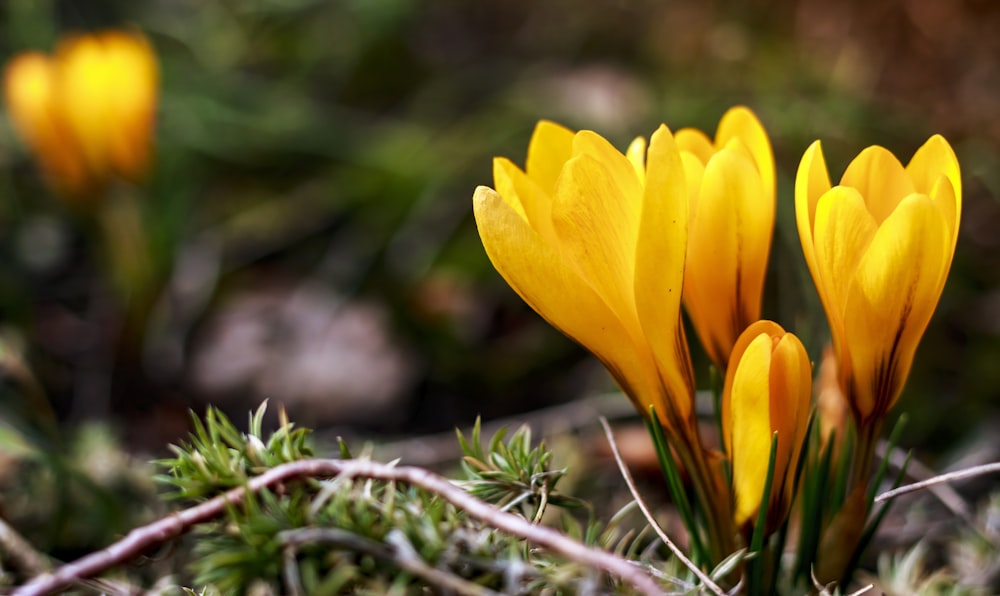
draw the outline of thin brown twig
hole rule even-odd
[[[919,461],[916,457],[909,456],[906,450],[895,447],[890,450],[888,441],[880,440],[876,447],[876,452],[879,457],[888,457],[891,464],[898,470],[902,469],[905,463],[908,477],[916,481],[926,480],[934,476],[935,472]],[[971,526],[974,526],[974,520],[968,504],[952,487],[946,484],[941,484],[927,488],[931,493],[947,508],[954,514],[958,516]]]
[[[602,416],[599,420],[603,428],[615,460],[626,483],[633,497],[644,516],[659,538],[668,548],[702,583],[705,587],[718,596],[724,596],[725,592],[706,574],[686,556],[683,552],[669,537],[656,521],[647,505],[641,497],[629,471],[621,456],[612,431],[606,418]]]
[[[447,479],[422,468],[408,467],[393,467],[382,463],[364,460],[311,459],[282,464],[248,480],[245,486],[235,488],[209,500],[133,530],[116,543],[37,577],[13,592],[14,596],[39,596],[63,589],[85,578],[91,577],[133,558],[152,547],[178,537],[196,525],[223,515],[229,506],[240,503],[248,492],[255,493],[270,486],[301,477],[321,477],[364,478],[405,483],[434,493],[471,516],[495,528],[549,549],[567,558],[617,576],[643,594],[662,594],[656,582],[638,566],[616,555],[578,542],[549,527],[533,524],[519,516],[501,511],[471,495]]]
[[[50,561],[42,554],[35,550],[31,544],[4,520],[0,517],[0,549],[8,559],[14,563],[19,569],[29,574],[36,575],[48,571],[51,567]]]
[[[926,488],[942,483],[969,478],[993,472],[1000,472],[1000,462],[994,462],[939,475],[926,480],[899,487],[879,494],[874,500],[876,502],[882,502],[896,497],[905,494]]]

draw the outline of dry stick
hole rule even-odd
[[[311,459],[282,464],[248,480],[245,486],[232,489],[207,501],[133,530],[118,542],[37,577],[13,592],[14,596],[39,596],[63,589],[84,578],[90,577],[131,559],[153,546],[178,537],[195,525],[222,515],[228,506],[240,503],[248,492],[254,493],[275,484],[302,477],[324,477],[365,478],[406,483],[436,494],[473,517],[493,527],[547,548],[572,560],[595,567],[620,578],[644,594],[662,594],[655,581],[638,566],[611,553],[582,544],[546,526],[534,525],[521,517],[503,512],[471,495],[448,480],[424,469],[411,467],[395,467],[376,462],[360,460]]]
[[[0,517],[0,549],[21,570],[31,574],[39,574],[48,571],[51,567],[50,561],[43,555],[34,549],[31,544],[4,520]]]
[[[957,480],[965,479],[989,473],[1000,471],[1000,462],[995,462],[939,475],[923,481],[907,485],[881,493],[875,498],[874,502],[882,502],[896,497],[905,494],[946,482]]]
[[[659,538],[684,565],[695,574],[705,587],[719,596],[724,596],[725,592],[704,573],[698,566],[693,563],[669,537],[656,521],[650,510],[641,497],[630,473],[621,456],[608,421],[602,416],[599,420],[603,427],[613,455],[624,479],[633,497],[644,516]]]
[[[880,457],[888,457],[890,462],[897,470],[902,470],[905,463],[907,475],[913,480],[922,481],[934,476],[935,472],[922,463],[915,457],[909,456],[906,451],[897,447],[889,450],[888,441],[880,440],[876,446],[876,454]],[[943,484],[927,488],[944,506],[971,526],[974,526],[973,516],[967,503],[952,487],[946,484]]]

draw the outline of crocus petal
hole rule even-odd
[[[631,210],[629,216],[637,222],[641,209],[642,186],[636,173],[634,162],[621,153],[609,142],[599,135],[591,131],[581,131],[574,137],[573,146],[573,156],[588,155],[593,157],[606,168],[612,185],[619,189],[620,193],[626,200],[625,207]]]
[[[685,303],[707,351],[714,362],[724,367],[733,343],[745,327],[759,318],[761,298],[774,219],[774,195],[766,195],[756,165],[741,150],[726,148],[715,154],[708,163],[703,176],[697,212],[691,223],[685,279]]]
[[[675,140],[679,149],[683,152],[690,153],[696,157],[705,165],[715,152],[716,149],[711,139],[703,132],[697,129],[691,128],[685,128],[678,131],[675,135]]]
[[[767,477],[772,430],[770,420],[770,372],[772,356],[772,338],[766,334],[760,334],[753,338],[739,361],[733,378],[732,397],[732,418],[740,422],[732,427],[733,439],[731,452],[735,501],[735,519],[738,525],[742,525],[752,517],[760,507],[762,494]],[[779,445],[788,439],[779,435]]]
[[[9,62],[4,72],[4,98],[8,113],[18,133],[35,155],[50,183],[69,196],[86,195],[97,183],[80,154],[80,150],[67,128],[58,107],[56,94],[57,68],[54,60],[42,53],[30,52],[18,56]]]
[[[686,419],[691,413],[693,394],[693,374],[680,316],[684,265],[688,228],[688,206],[683,164],[675,143],[667,127],[661,125],[651,138],[647,159],[647,179],[642,202],[643,208],[635,255],[634,289],[637,312],[645,335],[660,366],[661,378],[680,416]]]
[[[814,278],[824,302],[837,350],[846,349],[841,343],[848,280],[851,280],[877,229],[877,224],[867,209],[862,196],[853,188],[838,186],[825,193],[818,202],[815,215],[815,263]]]
[[[553,326],[591,351],[604,363],[627,392],[650,392],[655,382],[646,371],[653,367],[642,351],[638,350],[622,323],[601,297],[564,262],[556,249],[542,241],[521,216],[493,188],[477,187],[474,197],[474,212],[481,240],[492,263],[512,288],[540,315]]]
[[[916,192],[929,195],[940,176],[944,175],[949,179],[956,195],[961,197],[961,178],[958,160],[949,143],[940,135],[934,135],[917,150],[906,168],[906,172],[913,180]]]
[[[552,245],[556,244],[555,233],[552,226],[551,209],[552,200],[533,179],[506,158],[495,158],[493,164],[494,182],[496,190],[518,214],[527,220],[530,225],[544,241]]]
[[[775,194],[775,168],[772,149],[764,127],[751,110],[742,106],[737,106],[729,110],[720,121],[716,135],[715,143],[716,149],[724,147],[733,139],[740,139],[749,150],[763,182],[765,195],[772,198]]]
[[[795,186],[795,198],[796,220],[805,259],[810,270],[816,279],[816,263],[814,241],[814,226],[816,206],[821,196],[832,188],[820,140],[812,143],[803,155],[797,172]],[[824,298],[822,288],[819,295]],[[827,306],[828,312],[831,307]]]
[[[553,225],[562,253],[627,325],[634,328],[637,324],[632,288],[634,276],[634,250],[639,222],[638,214],[633,207],[634,199],[626,197],[604,163],[587,154],[581,154],[567,162],[558,182],[552,208]]]
[[[878,230],[858,267],[846,299],[846,341],[850,346],[850,356],[856,383],[855,407],[861,420],[885,414],[898,398],[908,374],[917,345],[931,317],[941,291],[941,278],[945,275],[950,245],[949,231],[943,212],[926,195],[912,195],[904,199]]]
[[[841,185],[855,188],[865,200],[869,211],[875,219],[876,224],[881,224],[896,207],[901,200],[915,191],[913,182],[898,159],[885,148],[878,146],[871,146],[862,151],[849,165],[841,181]]]
[[[721,401],[721,415],[723,438],[726,453],[732,454],[733,450],[732,439],[733,430],[731,404],[731,392],[734,378],[737,368],[736,364],[742,359],[743,354],[754,339],[762,334],[771,337],[779,337],[785,333],[784,329],[775,322],[768,320],[761,320],[753,323],[745,329],[737,339],[730,356],[730,365],[726,371],[726,378],[724,384],[724,394]]]
[[[525,171],[539,186],[546,194],[550,195],[554,194],[555,185],[562,167],[571,157],[574,133],[570,130],[560,125],[550,121],[543,120],[538,122],[529,143]]]
[[[688,190],[689,212],[689,216],[692,220],[697,217],[697,208],[706,164],[693,154],[688,152],[682,152],[681,155],[686,183]]]
[[[645,185],[645,158],[647,146],[645,137],[637,137],[630,144],[626,152],[626,156],[633,168],[640,185]]]
[[[771,427],[780,434],[776,457],[775,480],[772,491],[772,500],[776,501],[783,490],[789,503],[793,488],[793,477],[805,436],[812,392],[812,377],[810,361],[803,345],[796,336],[787,333],[774,345],[771,364],[770,381],[771,395],[770,399]]]

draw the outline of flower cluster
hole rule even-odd
[[[750,109],[737,106],[722,116],[714,140],[699,130],[658,128],[648,144],[638,137],[623,154],[594,132],[573,132],[549,121],[540,122],[531,138],[525,170],[502,157],[494,160],[494,188],[476,188],[474,210],[482,242],[494,266],[514,289],[544,319],[595,354],[643,415],[653,411],[677,461],[696,500],[696,521],[686,520],[695,545],[703,538],[710,544],[706,564],[717,563],[742,540],[759,549],[763,538],[785,527],[804,475],[832,472],[808,455],[813,371],[804,345],[775,322],[759,320],[775,213],[775,166],[768,134]],[[849,457],[854,479],[844,493],[864,494],[875,438],[904,385],[917,346],[941,294],[954,252],[961,210],[961,184],[957,157],[943,137],[933,136],[904,167],[886,148],[868,147],[851,162],[837,187],[832,185],[818,140],[804,153],[795,184],[795,212],[804,254],[830,324],[839,390],[852,417],[858,445]],[[718,413],[723,454],[703,443],[693,412],[695,382],[681,315],[683,305],[710,360],[726,374]]]

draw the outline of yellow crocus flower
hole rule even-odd
[[[34,154],[49,181],[59,193],[73,199],[87,199],[99,194],[113,174],[132,180],[142,179],[148,169],[157,100],[158,70],[156,59],[149,42],[138,32],[109,31],[104,33],[74,36],[61,41],[53,57],[34,51],[18,55],[7,65],[4,78],[5,103],[16,130]]]
[[[675,138],[683,156],[690,201],[690,225],[684,285],[684,303],[699,338],[710,358],[720,370],[726,370],[730,352],[739,334],[749,325],[760,318],[762,295],[775,217],[775,168],[772,150],[766,131],[751,110],[745,107],[733,107],[720,120],[714,142],[698,129],[681,129]]]
[[[670,131],[663,125],[652,135],[647,152],[645,139],[636,139],[624,155],[598,134],[590,131],[573,132],[549,121],[539,122],[530,141],[525,171],[505,158],[496,158],[493,165],[495,189],[480,185],[474,193],[474,212],[482,242],[493,265],[517,293],[549,323],[591,351],[643,413],[653,404],[667,429],[694,431],[693,384],[690,360],[680,316],[688,208],[681,157]]]
[[[951,264],[957,240],[961,210],[961,185],[959,165],[953,150],[944,138],[935,134],[918,150],[905,168],[887,149],[875,145],[862,151],[847,168],[838,186],[832,187],[819,140],[804,153],[797,175],[795,193],[797,222],[805,257],[828,318],[838,362],[839,381],[858,425],[863,428],[876,427],[897,400],[906,381],[919,340],[927,326],[941,294]]]
[[[811,364],[800,339],[772,321],[763,320],[751,324],[738,338],[733,349],[723,391],[722,406],[723,439],[731,463],[736,525],[741,526],[754,520],[760,508],[768,470],[772,436],[777,431],[777,449],[767,519],[767,529],[777,528],[782,523],[793,500],[795,487],[794,477],[808,423],[812,382]]]

